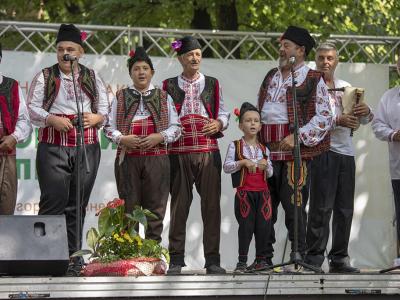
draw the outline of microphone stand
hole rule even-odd
[[[298,132],[299,126],[298,119],[297,102],[296,83],[294,73],[294,66],[292,63],[290,71],[292,78],[292,85],[291,89],[292,93],[292,102],[294,118],[294,133],[293,131],[294,139],[294,146],[293,150],[294,164],[293,166],[294,170],[294,188],[293,186],[294,193],[293,197],[294,201],[294,229],[293,250],[290,255],[290,260],[283,263],[270,266],[258,270],[256,271],[261,271],[270,270],[279,267],[290,265],[294,265],[296,270],[301,266],[305,269],[311,270],[316,273],[321,273],[321,269],[314,266],[308,264],[304,262],[300,253],[298,249],[298,226],[299,214],[298,210],[302,208],[302,198],[299,204],[298,202],[299,192],[299,185],[301,160],[301,156],[299,138]],[[302,215],[300,211],[300,218],[302,218]]]
[[[90,173],[89,167],[84,140],[83,112],[83,102],[82,97],[79,101],[78,98],[74,72],[73,61],[70,61],[74,92],[77,110],[77,123],[76,144],[76,159],[75,163],[76,185],[76,238],[75,242],[77,251],[81,249],[81,231],[83,226],[82,213],[82,198],[84,194],[84,185],[81,181],[81,167],[82,153],[84,157],[85,163],[86,173]],[[82,188],[82,194],[81,191],[81,186]],[[80,101],[81,107],[79,104]]]

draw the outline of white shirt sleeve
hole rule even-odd
[[[221,130],[223,131],[223,130],[227,129],[227,128],[229,124],[230,114],[229,112],[225,110],[224,103],[224,101],[222,93],[222,87],[221,87],[218,82],[219,88],[219,106],[218,119],[221,121],[223,126]]]
[[[32,132],[32,128],[30,120],[28,111],[26,106],[24,97],[21,89],[18,85],[19,101],[19,105],[18,118],[17,120],[15,129],[12,135],[18,143],[23,142],[30,136]]]
[[[105,84],[103,80],[99,74],[95,73],[97,91],[98,91],[99,98],[98,109],[97,113],[103,115],[104,119],[103,124],[107,123],[107,117],[109,113],[110,108],[110,104],[107,89]]]
[[[42,108],[44,97],[44,77],[42,72],[39,72],[34,78],[29,89],[27,100],[28,111],[32,124],[39,127],[46,127],[46,119],[49,114],[47,111]]]
[[[177,112],[174,104],[172,99],[169,94],[167,99],[168,107],[168,115],[169,121],[168,123],[169,127],[165,130],[159,133],[164,137],[164,143],[171,143],[179,139],[181,135],[181,126]]]
[[[241,169],[237,162],[235,160],[235,147],[234,142],[231,142],[228,147],[227,153],[225,159],[223,167],[224,172],[228,174],[234,173],[240,170]]]
[[[116,120],[117,116],[117,98],[113,96],[110,113],[109,111],[106,122],[103,128],[103,131],[106,137],[116,144],[119,144],[122,134],[119,130],[117,130]]]
[[[273,173],[273,166],[271,161],[269,157],[270,156],[270,152],[268,148],[266,148],[265,154],[268,158],[267,159],[267,166],[266,170],[267,172],[267,176],[268,178],[272,177]]]
[[[376,110],[371,126],[376,138],[383,141],[392,141],[392,136],[395,134],[396,130],[392,128],[389,124],[387,101],[385,94],[381,99]]]

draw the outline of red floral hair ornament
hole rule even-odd
[[[88,36],[87,32],[83,31],[80,33],[80,36],[83,43],[88,37]]]
[[[135,51],[134,50],[130,50],[129,54],[128,54],[131,58],[135,55]]]
[[[236,117],[235,121],[236,120],[238,122],[240,118],[240,112],[239,108],[235,108],[233,112]]]

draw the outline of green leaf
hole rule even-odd
[[[165,259],[168,264],[170,263],[170,257],[168,249],[164,248],[162,248],[162,255],[163,255]]]
[[[141,208],[136,208],[133,212],[133,219],[134,219],[138,222],[144,226],[145,230],[147,229],[147,220],[146,216],[144,212]]]
[[[110,209],[105,208],[100,214],[99,216],[98,223],[98,227],[100,235],[103,235],[110,232],[110,227],[112,226],[111,219],[111,214]]]
[[[91,254],[93,254],[93,251],[88,249],[81,249],[83,250],[79,250],[75,252],[71,255],[71,257],[75,257]]]
[[[91,249],[95,250],[97,244],[99,239],[99,234],[96,229],[92,227],[87,231],[86,238],[87,244]]]
[[[152,218],[156,220],[159,218],[156,216],[156,215],[149,210],[147,209],[143,209],[143,211],[147,218],[148,217]]]

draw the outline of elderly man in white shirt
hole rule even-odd
[[[41,193],[39,205],[39,215],[58,215],[65,214],[67,225],[69,251],[70,255],[81,248],[82,230],[86,209],[95,180],[100,160],[100,148],[97,133],[98,129],[106,119],[109,109],[109,103],[106,88],[104,83],[96,72],[78,63],[79,58],[83,55],[83,39],[80,30],[72,24],[62,24],[59,30],[56,43],[58,63],[41,71],[34,78],[29,91],[28,100],[29,113],[33,124],[39,127],[39,142],[36,161],[38,178]],[[76,192],[77,186],[77,135],[79,130],[76,125],[78,112],[76,98],[78,99],[83,115],[83,123],[84,131],[82,139],[85,146],[85,158],[81,155],[81,197],[80,215],[81,219],[77,220]],[[78,275],[82,264],[82,258],[73,258],[67,275]],[[71,68],[71,62],[67,60],[66,53],[75,60]],[[83,176],[83,172],[86,168],[87,161],[89,172]],[[74,88],[74,80],[76,84],[76,96]],[[71,78],[73,73],[75,78]]]
[[[3,76],[0,71],[0,110],[1,114],[0,123],[0,182],[2,183],[0,187],[0,215],[10,215],[14,213],[17,196],[17,181],[16,158],[16,144],[24,141],[30,136],[32,129],[22,90],[16,80]],[[0,45],[0,63],[2,59],[2,50]]]
[[[398,86],[387,90],[383,95],[376,110],[375,116],[372,122],[372,128],[375,135],[378,139],[388,143],[389,153],[389,160],[390,172],[394,197],[397,226],[397,238],[400,242],[400,117],[400,87]],[[397,62],[397,70],[400,75],[400,55]]]

